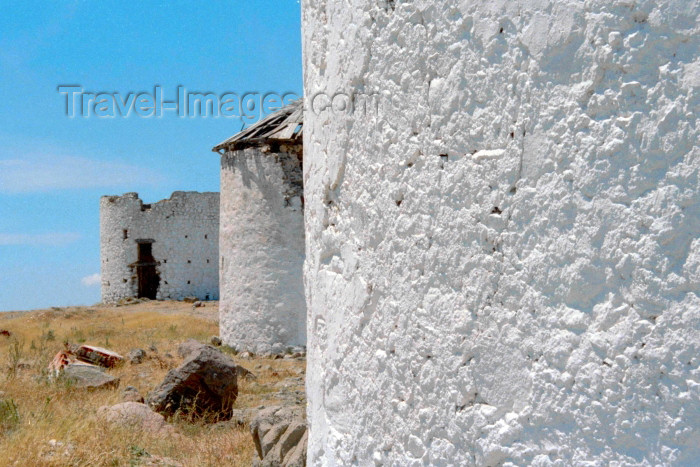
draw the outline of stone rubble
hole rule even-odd
[[[306,465],[307,434],[307,427],[305,419],[304,407],[275,406],[266,408],[258,412],[251,423],[250,427],[258,457],[253,459],[252,464],[259,467],[302,467]]]

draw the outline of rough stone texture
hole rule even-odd
[[[189,339],[179,344],[177,350],[177,354],[182,358],[189,356],[193,352],[201,349],[207,347],[207,345],[200,342],[194,339]]]
[[[220,419],[227,419],[231,417],[233,405],[238,395],[237,378],[237,369],[235,363],[228,357],[219,351],[209,346],[204,345],[190,353],[179,367],[169,371],[161,383],[147,398],[148,405],[156,411],[170,416],[179,410],[185,413],[194,412],[201,414],[206,413]]]
[[[188,339],[188,340],[180,344],[177,351],[179,356],[185,358],[193,352],[201,349],[205,347],[209,347],[213,351],[220,352],[220,351],[211,346],[204,344],[193,339]],[[236,365],[236,369],[237,377],[239,378],[255,379],[256,377],[252,372],[245,368],[237,364]],[[230,358],[229,356],[224,358]]]
[[[302,407],[275,406],[260,410],[250,424],[251,431],[258,456],[254,461],[253,465],[264,467],[274,467],[278,466],[291,467],[302,467],[306,465],[307,443],[307,428]]]
[[[78,388],[91,390],[98,389],[110,389],[118,387],[120,383],[120,379],[106,373],[98,367],[90,364],[76,363],[71,363],[64,367],[61,372],[61,376],[65,381],[69,381],[74,387]]]
[[[169,199],[148,205],[143,204],[136,193],[128,193],[122,196],[103,196],[100,201],[100,223],[102,302],[113,303],[123,299],[137,296],[138,286],[135,264],[139,258],[137,240],[149,239],[154,240],[152,251],[160,281],[156,298],[179,300],[190,295],[201,300],[217,300],[219,295],[218,268],[219,194],[175,191]]]
[[[287,346],[306,345],[306,307],[303,284],[304,234],[301,149],[281,147],[273,152],[268,148],[250,148],[226,153],[221,158],[221,213],[220,232],[221,266],[220,332],[223,343],[240,350],[248,350],[259,354],[283,352]]]
[[[698,0],[625,1],[477,0],[468,2],[303,0],[306,115],[304,125],[308,319],[309,456],[311,465],[520,465],[691,464],[700,457],[700,206],[699,171],[700,37]],[[310,101],[318,93],[378,93],[380,106],[352,113],[323,109],[324,100]]]
[[[129,428],[142,430],[154,434],[164,436],[172,436],[175,432],[174,428],[166,422],[163,416],[154,412],[145,404],[136,402],[128,401],[109,407],[105,406],[98,408],[98,415],[109,423]]]
[[[136,348],[137,349],[133,349],[128,353],[127,358],[131,364],[141,364],[147,356],[146,352],[142,349]]]
[[[127,386],[124,390],[122,394],[122,400],[126,402],[133,402],[144,403],[145,401],[143,397],[138,390],[138,389],[133,386]]]

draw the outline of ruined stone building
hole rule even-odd
[[[136,193],[128,193],[122,196],[103,196],[100,201],[100,226],[102,302],[113,303],[126,298],[135,297],[178,300],[187,297],[196,297],[201,300],[217,300],[219,296],[218,262],[219,258],[219,194],[175,191],[170,198],[153,204],[144,204]]]
[[[305,268],[309,332],[307,380],[310,466],[530,465],[696,465],[700,455],[700,128],[700,4],[699,0],[573,1],[566,0],[356,1],[302,0],[305,99],[315,98],[304,114],[304,186],[307,253]],[[256,175],[273,161],[253,152],[239,163]],[[380,105],[353,109],[351,97],[377,96]],[[275,188],[284,170],[275,167]]]
[[[305,257],[302,168],[302,101],[298,100],[213,148],[217,152],[221,154],[220,281],[220,334],[223,342],[240,350],[248,350],[258,353],[283,352],[287,347],[306,345],[306,306],[303,282],[303,263]]]

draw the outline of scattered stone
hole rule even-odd
[[[247,359],[252,358],[252,354],[250,352],[246,351],[242,352],[243,353],[238,354],[238,357]]]
[[[108,368],[112,368],[123,362],[124,357],[110,350],[99,347],[87,345],[81,345],[73,352],[79,360]]]
[[[193,352],[202,348],[206,347],[206,344],[201,343],[193,339],[189,339],[181,343],[178,347],[177,352],[180,357],[185,358]]]
[[[218,347],[222,345],[222,340],[217,336],[211,336],[210,341],[211,344]]]
[[[74,451],[75,447],[72,443],[67,443],[54,439],[52,439],[47,442],[46,448],[42,450],[41,457],[47,460],[51,460],[58,456],[65,457],[70,457]]]
[[[173,355],[168,352],[169,353],[165,353],[164,356],[165,358],[169,358],[170,359],[174,358]]]
[[[142,349],[139,348],[131,350],[127,356],[127,358],[131,364],[141,364],[146,357],[147,355],[145,351]]]
[[[119,387],[120,379],[107,374],[100,368],[90,364],[77,362],[66,365],[61,372],[61,377],[70,382],[77,388],[82,388],[90,390],[97,389],[106,389]]]
[[[195,297],[189,296],[191,297],[187,297],[183,298],[183,302],[190,303],[194,303],[198,301],[197,297]]]
[[[156,353],[158,352],[158,351],[157,347],[153,344],[152,343],[149,347],[149,351]]]
[[[105,406],[98,408],[98,415],[109,423],[125,427],[134,428],[153,434],[165,436],[172,436],[175,432],[174,428],[166,422],[163,416],[153,411],[145,404],[136,402],[124,402],[110,407]]]
[[[210,346],[203,346],[190,353],[179,367],[169,371],[165,378],[161,383],[147,398],[149,406],[159,413],[171,415],[180,410],[186,413],[192,412],[199,414],[209,412],[221,419],[230,419],[234,404],[238,394],[237,377],[237,365],[227,356]]]
[[[195,301],[193,304],[193,308],[203,307],[206,305],[203,302],[199,301]]]
[[[127,386],[124,391],[122,397],[125,402],[131,402],[144,403],[144,398],[135,387],[131,386]]]
[[[261,410],[255,417],[250,425],[253,438],[258,456],[258,458],[253,460],[253,465],[266,466],[303,467],[306,463],[307,429],[303,407],[290,407],[276,406]]]

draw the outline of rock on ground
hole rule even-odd
[[[307,426],[304,417],[304,407],[276,406],[261,410],[255,417],[251,424],[251,431],[259,458],[253,460],[253,464],[262,467],[282,466],[287,467],[302,467],[306,464]]]
[[[145,351],[142,349],[139,348],[131,350],[127,356],[127,358],[131,364],[141,364],[146,357],[147,355]]]
[[[202,346],[189,354],[181,366],[175,369],[170,370],[163,381],[147,398],[148,405],[158,412],[167,415],[171,415],[178,411],[200,414],[210,413],[217,418],[227,419],[231,417],[233,406],[238,394],[237,379],[237,369],[233,360],[219,351],[209,346]]]
[[[179,356],[184,358],[191,354],[194,351],[205,347],[209,347],[215,350],[217,350],[212,347],[207,345],[193,339],[188,339],[188,340],[180,344],[177,351]],[[256,375],[249,370],[237,364],[237,374],[239,378],[255,379]]]
[[[106,373],[94,365],[77,363],[73,363],[64,367],[62,371],[62,377],[67,381],[73,383],[75,387],[89,389],[104,389],[119,387],[120,379]]]
[[[106,422],[124,427],[134,428],[139,429],[152,434],[167,436],[173,435],[175,432],[174,428],[166,422],[163,416],[154,412],[146,404],[135,402],[124,402],[110,407],[104,406],[98,409],[98,416],[106,421]]]
[[[123,392],[122,397],[125,402],[133,402],[144,403],[144,398],[135,387],[131,386],[127,386]]]

